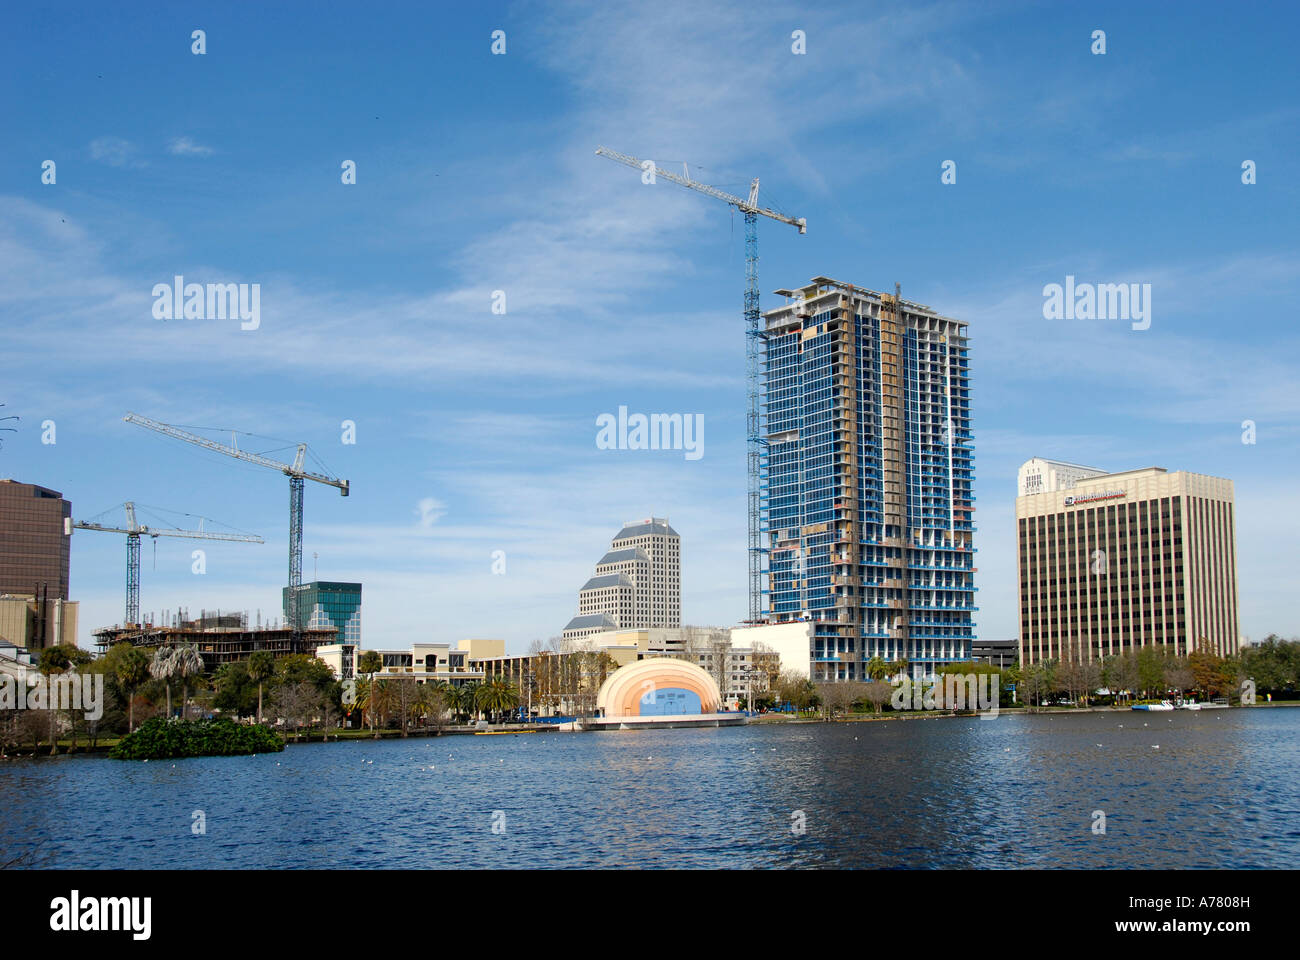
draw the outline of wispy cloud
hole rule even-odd
[[[225,360],[246,369],[282,370],[287,362],[304,375],[341,372],[354,382],[401,379],[424,383],[434,373],[456,378],[478,373],[498,391],[520,390],[518,376],[558,384],[651,384],[705,387],[734,382],[738,373],[718,370],[708,351],[734,348],[734,315],[719,317],[686,310],[664,318],[625,310],[633,294],[680,265],[672,255],[656,253],[629,213],[557,233],[518,224],[520,239],[534,234],[536,243],[509,243],[503,234],[472,245],[466,256],[467,285],[422,294],[306,289],[291,276],[236,276],[219,267],[177,262],[155,275],[127,278],[105,263],[102,243],[63,225],[51,210],[20,198],[0,197],[0,302],[29,321],[11,332],[9,350],[28,349],[37,357],[49,348],[44,332],[52,324],[80,333],[66,345],[87,368],[132,357],[151,358],[164,349],[170,356],[208,363]],[[198,321],[167,323],[152,318],[152,286],[170,282],[175,273],[197,282],[260,282],[262,323],[257,332],[241,332],[238,322]],[[575,286],[584,292],[579,310],[599,318],[584,330],[582,350],[557,333],[557,321],[574,322]],[[507,291],[508,314],[491,314],[492,290],[498,282]],[[654,208],[654,199],[635,194],[624,203]],[[528,350],[503,349],[503,338],[529,344]]]
[[[141,166],[144,162],[137,159],[138,149],[135,144],[123,138],[114,136],[104,136],[91,141],[89,148],[92,159],[114,167]]]
[[[432,497],[426,497],[421,499],[417,505],[415,512],[419,519],[419,527],[424,530],[430,530],[446,513],[446,505],[441,501]]]
[[[182,136],[171,139],[167,148],[169,153],[179,156],[209,156],[215,151],[211,147],[197,143],[189,137]]]

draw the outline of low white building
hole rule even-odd
[[[776,654],[779,659],[779,672],[791,672],[805,679],[810,679],[814,623],[806,622],[789,622],[737,627],[730,630],[730,641],[736,648],[751,649],[758,645]]]
[[[485,678],[484,670],[475,661],[504,656],[504,641],[500,639],[473,638],[460,640],[454,648],[447,642],[417,642],[404,649],[381,649],[374,651],[382,657],[382,666],[375,675],[379,679],[405,678],[423,682],[432,680],[448,682],[456,685]],[[353,676],[357,675],[361,656],[365,651],[354,648],[348,654],[345,643],[319,647],[317,655],[329,665],[339,679],[348,679],[344,671],[350,667]]]
[[[315,656],[326,663],[330,668],[336,679],[343,681],[354,678],[357,672],[357,665],[359,649],[357,644],[349,643],[335,643],[318,645]]]

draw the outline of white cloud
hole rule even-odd
[[[79,334],[65,342],[65,360],[87,370],[106,369],[131,357],[149,363],[162,351],[179,362],[230,363],[244,370],[282,373],[289,363],[302,375],[345,374],[352,383],[405,381],[408,385],[427,383],[431,376],[478,379],[483,385],[508,390],[521,379],[584,384],[651,384],[705,387],[734,381],[740,364],[720,374],[708,351],[736,347],[737,318],[683,311],[668,317],[613,311],[617,301],[669,272],[670,261],[630,248],[640,235],[632,230],[622,246],[601,234],[579,243],[539,237],[534,249],[512,247],[500,239],[487,240],[475,259],[509,280],[509,316],[490,315],[490,285],[464,286],[423,295],[305,290],[291,277],[236,276],[218,267],[178,263],[155,275],[128,280],[103,264],[100,243],[75,233],[47,229],[52,212],[22,199],[0,197],[0,303],[31,321],[12,331],[7,350],[29,349],[34,361],[49,351],[45,331],[55,324]],[[238,321],[157,321],[152,316],[151,287],[179,273],[196,282],[260,282],[262,326],[255,332],[240,331]],[[573,319],[577,289],[583,290],[578,307],[590,319],[592,312],[615,314],[587,325],[579,350],[569,338],[556,335],[556,315]],[[575,284],[559,264],[571,259],[586,266]],[[502,329],[528,350],[503,349]],[[616,277],[630,278],[620,290]]]
[[[211,147],[197,143],[189,137],[176,137],[169,141],[167,149],[169,153],[179,156],[209,156],[215,151]]]
[[[420,500],[415,511],[419,519],[419,524],[422,529],[428,530],[446,514],[446,505],[441,501],[431,497],[425,497]]]
[[[136,159],[138,151],[136,145],[125,139],[114,136],[104,136],[93,140],[89,146],[90,154],[93,159],[114,167],[123,167],[141,165]]]

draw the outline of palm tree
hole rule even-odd
[[[478,717],[490,720],[491,710],[491,705],[494,699],[493,682],[486,679],[475,686],[473,697],[473,704],[477,708]]]
[[[456,718],[464,716],[468,719],[469,713],[473,710],[475,703],[475,689],[477,685],[475,682],[470,682],[460,685],[450,686],[446,693],[446,699]]]
[[[460,710],[460,687],[448,683],[442,693],[443,700],[451,714],[453,724],[457,722]]]
[[[435,688],[443,708],[450,712],[452,723],[456,721],[457,701],[457,688],[446,681],[435,681]]]
[[[249,680],[258,684],[258,701],[257,720],[260,725],[263,720],[263,683],[274,674],[274,656],[270,651],[260,650],[252,653],[249,658],[247,669]]]
[[[374,674],[383,667],[383,659],[378,651],[364,651],[360,656],[357,669],[359,673],[368,674],[370,682],[367,687],[367,705],[371,699],[370,693],[374,685]],[[377,740],[379,735],[375,727],[373,713],[366,709],[366,712],[370,716],[372,732]]]
[[[128,703],[128,732],[134,732],[133,708],[135,691],[146,682],[150,674],[150,661],[147,655],[137,647],[123,643],[115,646],[110,652],[113,662],[113,672],[118,684],[126,695]]]
[[[500,719],[503,713],[517,706],[519,702],[519,692],[505,677],[497,676],[477,686],[474,692],[475,705]]]
[[[149,670],[151,675],[156,679],[162,680],[165,684],[167,717],[171,719],[172,713],[170,690],[170,681],[175,672],[176,666],[176,652],[173,648],[166,646],[160,646],[155,652]]]
[[[72,667],[72,661],[64,644],[42,649],[39,660],[40,671],[46,676],[47,687],[50,691],[49,704],[51,755],[57,754],[57,711],[55,707],[57,699],[53,692],[53,684],[49,678],[62,674]]]
[[[370,700],[370,692],[372,685],[370,677],[361,676],[357,681],[354,691],[353,700],[349,706],[361,711],[363,726],[368,718],[368,708]]]
[[[865,671],[867,675],[871,680],[875,681],[884,679],[890,675],[891,670],[891,666],[878,656],[873,656],[865,666]]]
[[[407,705],[408,717],[411,722],[417,723],[423,718],[427,718],[434,708],[436,693],[431,683],[419,683],[415,685],[414,695]]]
[[[472,721],[475,708],[477,694],[476,689],[478,685],[478,681],[470,681],[457,688],[457,710],[466,722]]]
[[[500,713],[504,713],[516,709],[520,702],[520,690],[505,677],[498,677],[493,684],[494,688],[493,700],[495,709]]]
[[[460,707],[468,719],[477,719],[481,705],[479,691],[483,684],[478,681],[469,681],[460,688]]]
[[[202,657],[193,645],[185,645],[175,649],[174,675],[182,681],[182,718],[186,717],[188,709],[188,683],[191,678],[202,675],[205,669]]]
[[[372,700],[376,714],[386,722],[391,718],[398,701],[398,691],[394,683],[384,680],[379,680],[373,683]]]
[[[395,693],[392,684],[384,680],[375,680],[371,677],[366,680],[359,686],[356,704],[369,718],[376,739],[380,738],[376,727],[376,716],[387,719],[394,707]]]

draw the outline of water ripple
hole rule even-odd
[[[1121,713],[829,725],[777,725],[726,729],[369,741],[291,746],[282,754],[143,765],[84,756],[0,765],[0,842],[13,851],[32,850],[44,866],[71,868],[546,868],[619,867],[647,869],[723,867],[942,868],[1300,867],[1300,709],[1179,714],[1154,728]],[[206,816],[206,835],[190,830],[196,809]],[[1105,833],[1093,833],[1094,810],[1105,814]]]

